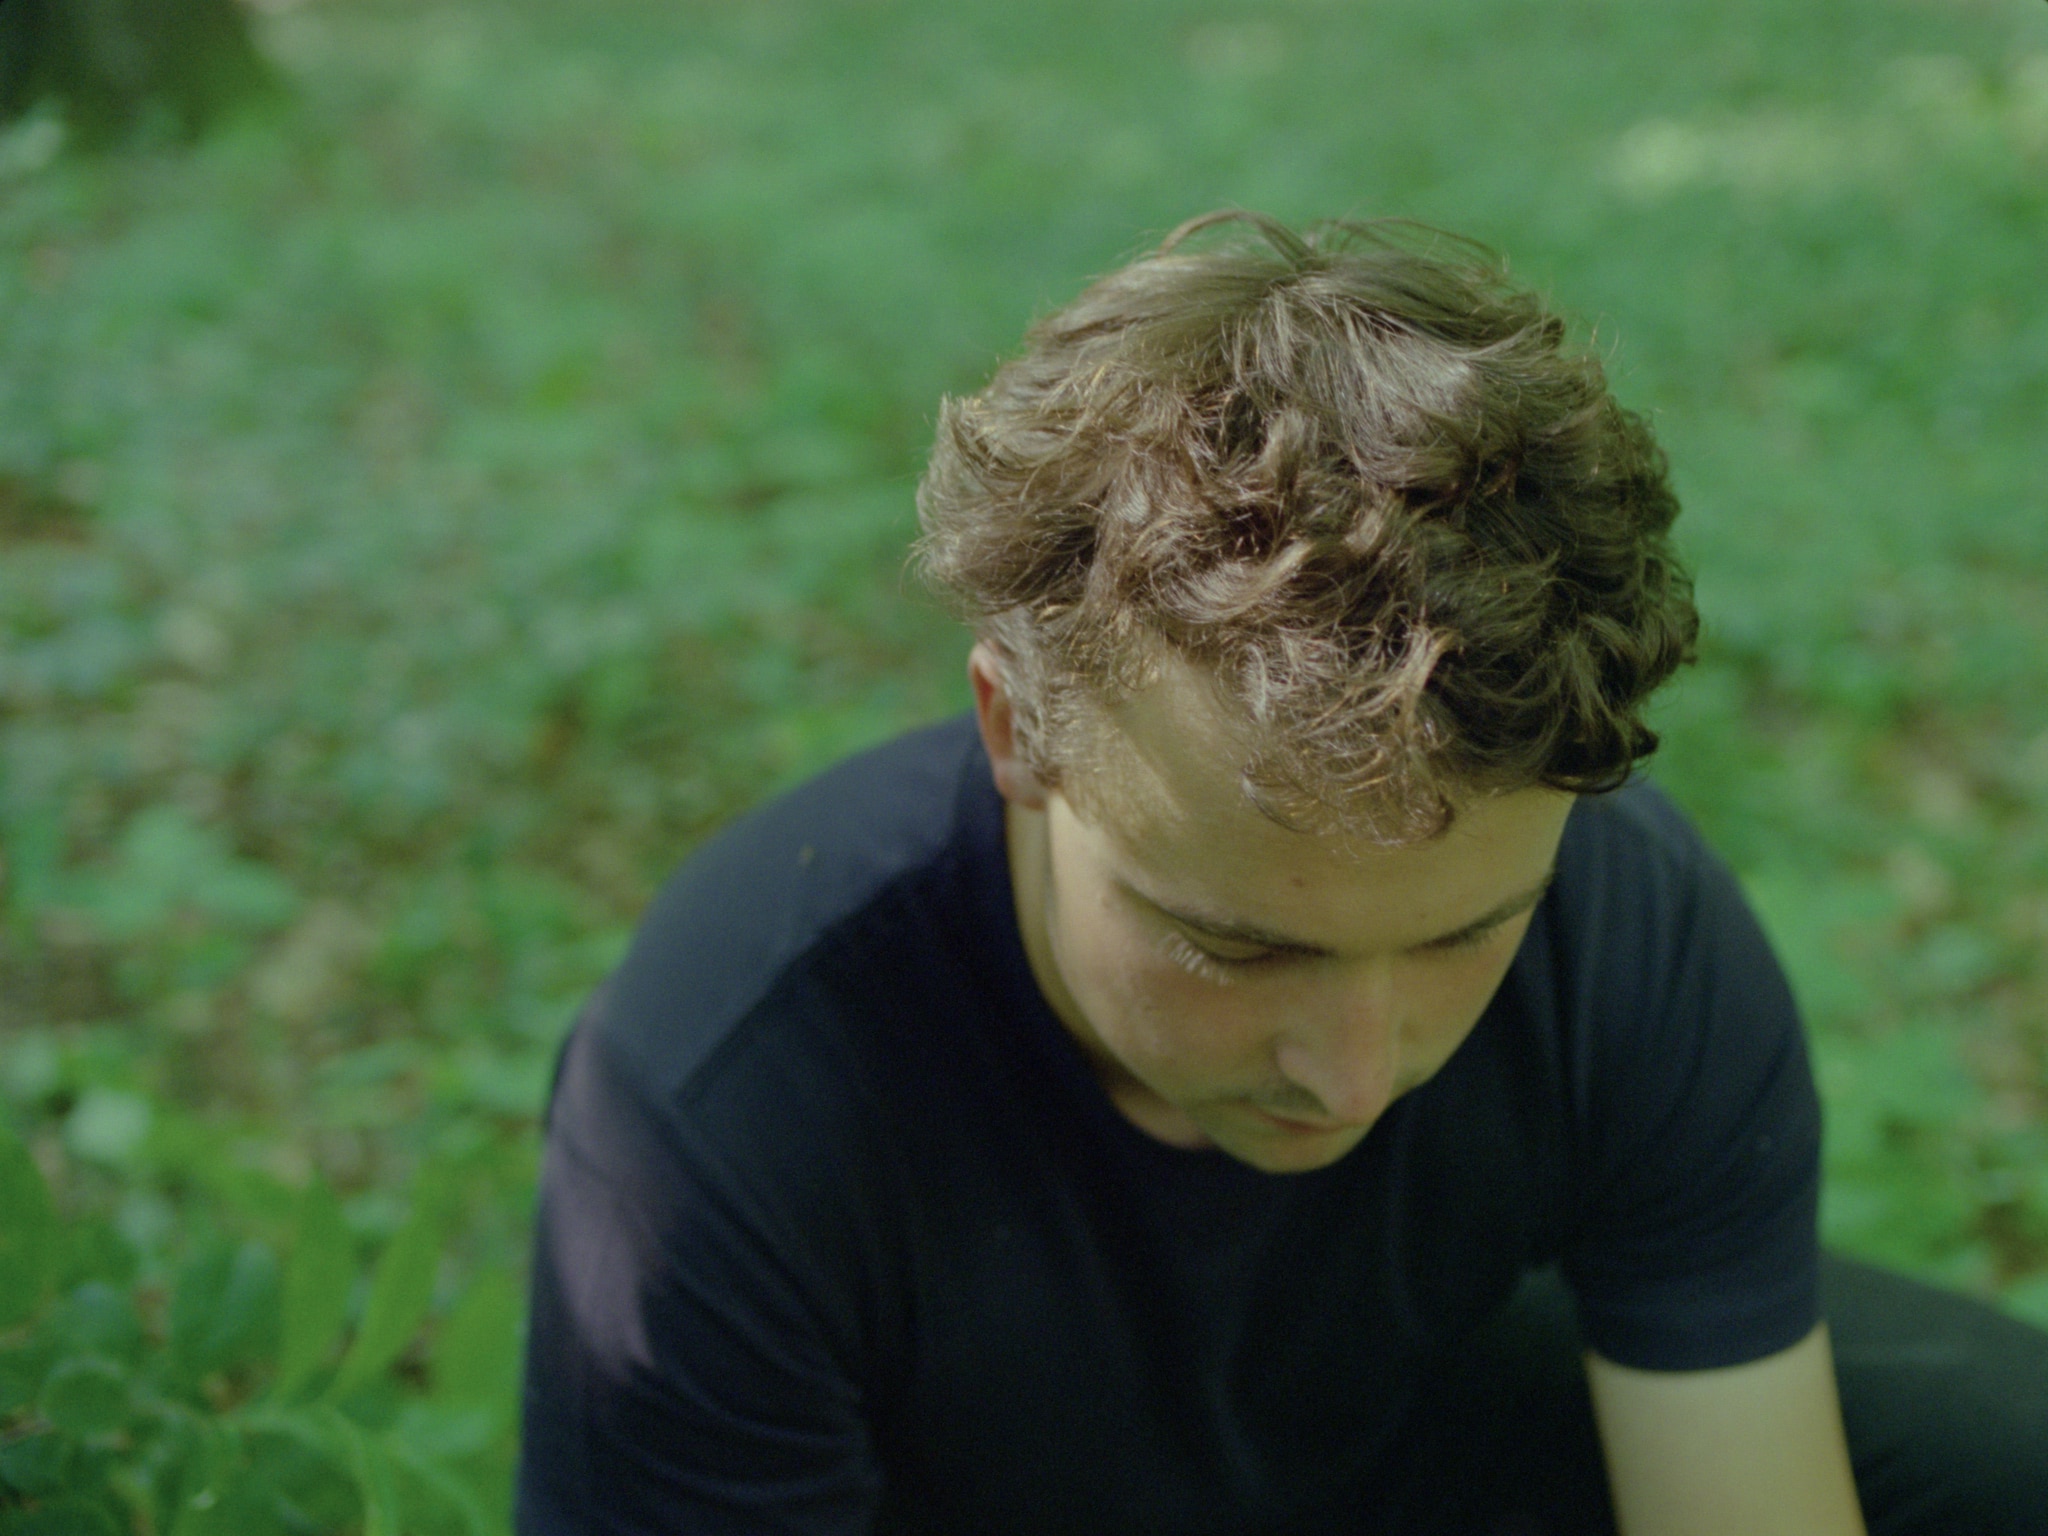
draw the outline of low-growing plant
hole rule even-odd
[[[454,1185],[447,1172],[430,1169],[416,1180],[406,1218],[372,1263],[363,1263],[336,1196],[318,1177],[306,1184],[285,1256],[258,1239],[208,1233],[190,1240],[162,1278],[139,1273],[133,1249],[102,1221],[61,1218],[48,1183],[22,1140],[0,1126],[0,1536],[485,1536],[504,1527],[501,1481],[513,1418],[520,1294],[507,1276],[482,1274],[429,1329]]]

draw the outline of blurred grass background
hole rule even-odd
[[[555,1042],[665,872],[721,818],[851,749],[965,704],[962,640],[901,575],[914,487],[940,393],[975,388],[1032,317],[1196,211],[1234,203],[1294,219],[1403,213],[1484,238],[1594,336],[1627,403],[1651,414],[1675,462],[1707,626],[1704,663],[1670,691],[1655,770],[1744,874],[1810,1012],[1829,1123],[1828,1239],[2048,1320],[2048,6],[2016,0],[1534,5],[1526,0],[1098,0],[1025,6],[904,1],[269,0],[256,19],[291,101],[200,142],[71,155],[47,113],[0,136],[0,1111],[30,1139],[68,1209],[99,1213],[149,1267],[198,1230],[276,1227],[313,1171],[338,1188],[360,1239],[389,1234],[422,1161],[455,1156],[467,1173],[440,1291],[521,1266],[540,1105]]]

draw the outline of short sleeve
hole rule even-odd
[[[803,1123],[803,1089],[770,1073],[735,1071],[678,1115],[619,1067],[587,1016],[564,1052],[550,1114],[536,1240],[516,1520],[519,1536],[645,1536],[682,1531],[710,1535],[847,1536],[870,1529],[882,1482],[863,1410],[857,1325],[848,1306],[831,1191],[779,1168],[756,1175],[746,1149],[776,1144],[801,1157],[808,1137],[729,1135],[732,1120],[765,1121],[764,1099],[779,1099],[777,1124]],[[709,1135],[677,1128],[699,1119]]]
[[[1582,1332],[1591,1349],[1620,1364],[1654,1370],[1706,1369],[1762,1358],[1801,1340],[1818,1322],[1819,1108],[1798,1012],[1784,974],[1733,876],[1667,802],[1641,786],[1594,811],[1603,823],[1581,841],[1569,882],[1582,896],[1564,915],[1564,944],[1580,958],[1572,986],[1576,1120],[1572,1216],[1562,1265],[1578,1299]]]

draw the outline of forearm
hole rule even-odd
[[[1715,1371],[1641,1372],[1589,1355],[1588,1370],[1622,1536],[1865,1536],[1840,1418],[1827,1335],[1824,1326],[1788,1350],[1762,1360]]]

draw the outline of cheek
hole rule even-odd
[[[1496,951],[1487,951],[1456,964],[1442,965],[1427,963],[1408,994],[1414,1003],[1406,1017],[1406,1043],[1415,1051],[1418,1065],[1426,1064],[1432,1072],[1456,1050],[1477,1023],[1508,971],[1516,948],[1512,940]]]
[[[1214,986],[1194,977],[1163,955],[1147,936],[1104,910],[1055,926],[1055,951],[1064,982],[1099,1038],[1130,1066],[1199,1067],[1202,1063],[1236,1058],[1243,1051],[1242,1000],[1219,997]]]

